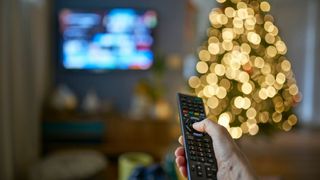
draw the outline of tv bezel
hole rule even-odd
[[[70,5],[65,5],[61,6],[55,5],[53,16],[54,24],[53,22],[54,28],[53,26],[54,36],[54,54],[53,56],[55,59],[57,71],[61,73],[87,73],[100,74],[112,72],[122,72],[126,71],[137,72],[142,72],[149,71],[153,66],[156,60],[156,54],[157,34],[157,30],[159,26],[159,15],[158,11],[154,8],[145,8],[130,6],[98,6],[100,7],[94,6],[86,6],[74,3],[71,7]],[[62,48],[63,36],[61,36],[59,19],[60,13],[63,9],[68,9],[76,11],[100,11],[116,9],[133,9],[137,11],[142,11],[142,12],[150,10],[156,12],[157,24],[153,29],[151,33],[154,41],[152,44],[151,49],[153,53],[153,59],[151,64],[149,68],[145,69],[122,69],[118,68],[112,69],[104,68],[106,69],[83,69],[71,68],[69,69],[64,67],[63,62],[63,50]]]

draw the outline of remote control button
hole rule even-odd
[[[207,156],[205,157],[212,158],[213,157],[211,153],[207,153]]]
[[[204,150],[204,149],[200,147],[199,146],[198,151],[203,152]]]
[[[208,163],[213,164],[214,162],[214,160],[209,158],[207,160]]]
[[[203,152],[199,152],[198,155],[202,157],[206,156],[205,155]]]
[[[190,119],[192,123],[192,124],[200,120],[199,119],[198,117],[191,117]]]
[[[195,132],[192,134],[197,137],[203,137],[203,133],[199,133]]]
[[[197,157],[193,156],[190,156],[190,159],[194,161],[197,161]]]
[[[202,171],[198,171],[197,174],[198,176],[202,177],[203,175]]]
[[[207,173],[210,172],[212,173],[216,171],[216,168],[213,166],[207,166],[209,165],[205,166],[205,169]]]
[[[194,137],[191,135],[187,135],[187,140],[194,140]]]
[[[205,158],[201,157],[200,157],[197,159],[201,162],[205,162]]]
[[[197,149],[193,146],[190,146],[189,149],[191,150],[195,150]]]
[[[196,169],[196,167],[193,163],[191,166],[191,171],[195,171]]]
[[[202,171],[202,168],[200,164],[199,163],[196,167],[197,171]]]
[[[196,156],[196,152],[194,151],[190,151],[190,155],[195,156]]]

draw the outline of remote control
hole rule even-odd
[[[187,171],[189,180],[217,180],[217,171],[218,171],[211,137],[206,133],[202,133],[195,130],[192,126],[193,123],[201,121],[206,118],[204,105],[202,99],[198,97],[194,96],[186,95],[178,93],[178,103],[180,119],[181,129],[183,137],[184,142],[184,146],[187,164]]]

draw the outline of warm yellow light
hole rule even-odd
[[[209,44],[214,43],[219,44],[219,39],[215,36],[211,36],[208,40],[208,42]]]
[[[270,44],[273,44],[275,41],[275,35],[274,37],[271,33],[267,33],[265,36],[265,41]]]
[[[227,113],[223,113],[219,116],[218,123],[219,124],[227,128],[229,128],[229,124],[231,119],[230,115]]]
[[[268,88],[267,86],[267,95],[270,99],[271,98],[275,96],[277,92],[275,88],[273,86],[269,86]]]
[[[271,74],[267,74],[265,78],[266,84],[270,86],[271,86],[275,83],[275,79],[273,75]]]
[[[229,90],[231,86],[231,82],[227,79],[222,79],[219,84],[219,85],[223,87],[227,90]]]
[[[243,2],[238,2],[237,5],[237,9],[246,9],[247,8],[247,4]]]
[[[284,110],[284,106],[282,102],[279,102],[275,103],[275,111],[279,113],[282,113]]]
[[[207,85],[209,86],[205,86],[203,90],[203,95],[207,97],[208,98],[209,98],[216,94],[216,89],[214,87]]]
[[[249,128],[247,122],[243,122],[245,123],[242,123],[240,127],[241,127],[243,133],[248,133]]]
[[[261,38],[257,33],[253,32],[249,32],[247,35],[247,37],[248,41],[252,43],[253,44],[257,45],[260,44],[261,40]]]
[[[242,45],[241,43],[241,52],[246,54],[250,54],[251,50],[251,48],[247,43],[243,43]]]
[[[245,97],[246,98],[243,98],[244,103],[242,108],[246,110],[250,108],[251,104],[251,100],[249,98]]]
[[[236,4],[242,0],[231,0],[232,3]]]
[[[296,84],[292,84],[289,88],[289,93],[292,95],[297,95],[299,91],[297,85]]]
[[[243,20],[237,17],[236,16],[233,20],[233,24],[235,28],[242,28],[243,26]]]
[[[188,83],[189,81],[189,86],[193,88],[198,88],[199,87],[201,83],[200,79],[196,76],[192,76],[190,77]]]
[[[250,83],[245,82],[245,83],[242,84],[241,89],[244,94],[248,94],[247,95],[251,93],[253,88],[252,87]]]
[[[282,114],[277,112],[275,112],[272,114],[272,118],[275,123],[279,123],[282,119]]]
[[[274,31],[275,27],[272,22],[268,21],[266,21],[264,25],[264,29],[268,32],[270,33]]]
[[[216,109],[214,108],[218,107],[219,103],[219,100],[214,96],[210,98],[209,98],[207,102],[207,105],[212,109]]]
[[[212,58],[211,57],[210,53],[206,50],[201,50],[199,53],[199,59],[203,61],[208,61]]]
[[[271,8],[270,4],[268,2],[264,1],[260,3],[260,9],[264,12],[269,12]]]
[[[274,57],[277,55],[277,49],[273,46],[268,46],[266,50],[268,56],[273,58]]]
[[[243,20],[247,18],[248,18],[248,10],[247,12],[246,8],[241,8],[243,9],[239,9],[237,12],[237,16],[241,19]]]
[[[199,73],[202,74],[206,73],[208,71],[208,67],[207,63],[201,61],[197,63],[196,68]]]
[[[282,125],[283,130],[285,131],[289,131],[293,128],[292,127],[286,120]]]
[[[219,44],[217,43],[210,43],[208,47],[208,50],[211,54],[215,55],[219,54],[220,50]]]
[[[285,74],[284,74],[280,72],[280,73],[277,74],[276,78],[276,82],[279,84],[284,84],[286,80],[286,78]]]
[[[255,67],[259,68],[263,68],[265,63],[263,59],[260,57],[256,57],[254,61],[254,63]]]
[[[253,108],[249,108],[246,113],[246,116],[250,119],[252,119],[256,117],[257,113],[255,109]]]
[[[287,48],[284,42],[282,41],[277,41],[275,45],[278,52],[283,55],[284,54],[287,52]]]
[[[230,133],[232,137],[232,138],[237,139],[239,139],[242,135],[242,129],[239,127],[231,127],[230,129]]]
[[[241,109],[244,105],[245,101],[244,100],[241,96],[239,96],[235,98],[234,103],[235,107],[239,109]]]
[[[230,28],[224,28],[222,32],[222,37],[224,40],[225,41],[232,41],[234,37],[233,32],[234,31]]]
[[[210,53],[206,50],[201,50],[199,53],[199,59],[202,61],[209,61],[211,57]]]
[[[226,97],[227,93],[226,89],[223,87],[219,87],[217,90],[217,94],[216,94],[219,99],[222,99]]]
[[[271,33],[272,35],[277,36],[279,32],[278,28],[275,26],[274,25],[273,30]]]
[[[243,71],[239,73],[239,81],[242,83],[248,82],[250,78],[249,74],[245,72],[243,72]]]
[[[219,3],[223,3],[227,1],[226,0],[215,0]]]
[[[207,75],[206,78],[207,83],[212,85],[213,84],[217,84],[218,82],[218,78],[215,73],[211,73]]]
[[[262,100],[266,100],[268,97],[268,93],[266,89],[265,88],[261,88],[259,92],[259,96]]]
[[[256,124],[257,124],[257,123],[256,119],[252,118],[250,119],[248,119],[247,122],[248,126],[250,126]]]
[[[252,136],[257,134],[259,130],[259,128],[257,124],[253,124],[255,125],[251,125],[249,126],[249,130],[248,130],[250,135],[252,135]]]
[[[214,72],[215,72],[217,76],[223,76],[225,73],[225,66],[220,64],[217,64],[215,67]]]
[[[223,41],[222,44],[222,48],[227,51],[231,51],[233,47],[233,43],[230,41]]]
[[[286,72],[290,71],[291,69],[291,64],[288,60],[284,60],[281,64],[281,69]]]
[[[270,74],[271,72],[271,66],[268,64],[266,62],[261,70],[262,74],[267,75],[265,74]]]
[[[263,123],[267,123],[269,119],[269,113],[267,112],[261,112],[259,115],[259,120]]]
[[[298,118],[294,115],[290,115],[288,118],[288,122],[290,126],[292,126],[296,125],[296,124],[298,120]]]
[[[242,27],[240,28],[234,28],[234,32],[239,35],[244,33],[244,28]]]
[[[250,17],[245,20],[245,24],[249,25],[250,26],[255,26],[256,22],[256,20],[253,16],[251,17]]]
[[[228,18],[232,18],[235,17],[236,13],[236,12],[232,7],[228,7],[225,9],[225,13]]]

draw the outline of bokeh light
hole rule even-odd
[[[292,107],[301,101],[301,94],[295,80],[290,61],[287,59],[286,54],[288,50],[286,45],[279,35],[279,29],[275,24],[275,20],[273,16],[269,14],[271,7],[267,1],[250,1],[230,0],[216,0],[224,7],[213,9],[209,15],[211,26],[207,31],[208,39],[198,52],[199,61],[196,65],[196,69],[199,75],[190,77],[188,83],[191,88],[193,88],[196,95],[204,99],[207,112],[209,116],[227,129],[233,138],[237,139],[245,134],[254,135],[262,131],[260,124],[269,124],[277,128],[288,131],[299,122],[297,116],[292,113]]]

